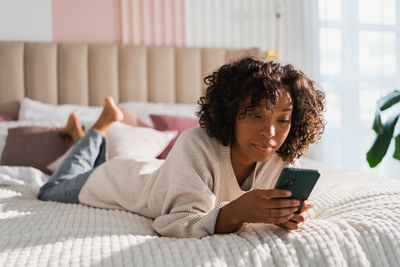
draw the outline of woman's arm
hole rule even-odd
[[[216,222],[215,233],[220,234],[230,233],[239,230],[244,223],[266,223],[281,224],[287,222],[293,217],[295,212],[300,204],[299,200],[287,199],[281,199],[291,195],[290,191],[274,189],[256,189],[244,194],[221,209]]]
[[[163,214],[156,218],[153,224],[154,229],[160,234],[164,236],[181,237],[201,237],[214,234],[224,234],[238,231],[244,223],[264,223],[281,224],[291,220],[300,203],[298,200],[282,198],[290,196],[290,191],[275,189],[256,189],[246,193],[232,202],[222,202],[215,206],[215,196],[204,183],[202,188],[200,184],[201,179],[197,179],[198,185],[192,181],[191,187],[169,187],[168,194],[164,202],[164,210]]]
[[[217,218],[215,229],[215,234],[225,234],[234,232],[238,231],[243,224],[240,219],[236,216],[235,215],[234,209],[229,205],[225,205],[227,206],[222,207]]]
[[[169,195],[164,203],[165,203],[163,214],[156,218],[153,223],[153,227],[156,232],[163,236],[177,237],[182,238],[190,237],[199,238],[215,234],[215,224],[221,208],[229,202],[222,202],[215,206],[215,197],[211,191],[194,190],[188,187],[182,188],[170,189],[168,193]]]

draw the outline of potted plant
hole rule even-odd
[[[375,140],[372,146],[367,153],[367,160],[371,168],[376,167],[381,161],[387,152],[389,146],[392,140],[396,124],[398,120],[400,115],[400,111],[395,112],[393,116],[392,116],[383,123],[381,119],[381,112],[386,110],[390,108],[394,105],[400,102],[400,90],[396,90],[382,98],[378,102],[378,106],[376,111],[373,125],[373,129],[377,135]],[[395,147],[393,158],[400,160],[400,133],[394,137]]]

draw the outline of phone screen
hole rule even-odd
[[[288,190],[292,192],[290,199],[298,199],[301,203],[296,213],[300,213],[303,208],[303,201],[307,200],[319,178],[321,174],[316,170],[311,169],[289,168],[284,168],[281,173],[275,186],[276,189]]]

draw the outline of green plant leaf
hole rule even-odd
[[[376,167],[381,161],[385,155],[387,151],[393,135],[394,128],[397,122],[400,115],[398,115],[389,119],[383,126],[383,130],[381,134],[377,134],[376,138],[373,145],[367,153],[367,160],[371,168]]]
[[[378,134],[382,134],[383,132],[383,127],[380,114],[381,113],[379,108],[378,108],[375,113],[375,117],[373,125],[373,127],[372,127],[374,131]]]
[[[380,114],[382,110],[383,111],[400,102],[400,92],[399,90],[395,90],[388,95],[382,98],[378,101],[378,105],[377,109],[375,113],[375,117],[373,125],[373,129],[376,133],[381,134],[383,133],[383,127]]]
[[[394,138],[395,140],[395,150],[393,156],[393,158],[400,160],[400,134],[398,135]]]
[[[379,108],[382,112],[383,111],[389,108],[400,101],[400,91],[398,90],[394,90],[393,92],[388,95],[384,97],[378,102]]]

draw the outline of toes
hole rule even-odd
[[[113,98],[109,96],[107,96],[106,98],[105,96],[105,101],[102,114],[104,117],[112,121],[119,121],[123,119],[123,114],[119,108],[117,106]]]
[[[109,105],[110,106],[115,106],[115,102],[113,98],[109,96],[108,95],[105,99],[105,106]]]

